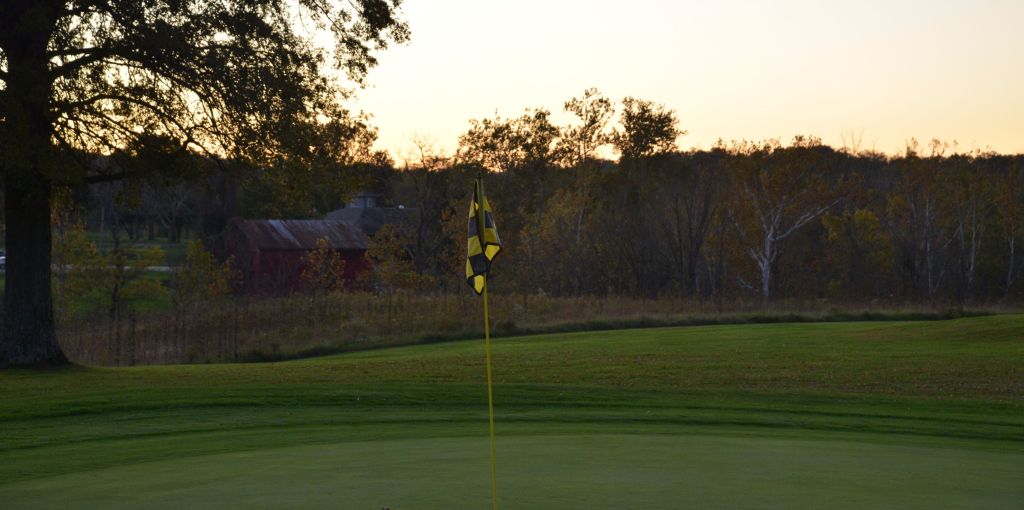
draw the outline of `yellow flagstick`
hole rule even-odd
[[[483,280],[483,288],[485,331],[486,366],[487,376],[488,405],[489,417],[490,452],[492,483],[492,498],[494,510],[498,510],[498,505],[496,471],[495,440],[492,384],[491,355],[491,350],[489,330],[489,321],[486,276],[482,276]]]
[[[466,272],[467,282],[478,295],[483,293],[484,305],[485,341],[489,426],[490,453],[492,484],[492,501],[494,510],[498,510],[494,421],[493,400],[493,386],[487,284],[487,273],[495,256],[501,251],[501,242],[496,230],[489,205],[484,195],[481,176],[478,175],[471,204],[468,225]]]

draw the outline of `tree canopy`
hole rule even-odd
[[[0,365],[36,365],[60,362],[63,358],[54,336],[50,291],[50,204],[56,187],[118,179],[131,175],[134,169],[95,164],[97,156],[125,150],[159,135],[197,153],[261,164],[287,158],[322,159],[325,146],[316,136],[324,130],[336,137],[366,132],[360,117],[344,109],[343,102],[376,62],[375,52],[409,39],[408,27],[399,15],[400,0],[226,0],[217,2],[172,0],[114,1],[13,0],[0,3],[0,174],[4,185],[7,259],[4,334],[0,347]]]

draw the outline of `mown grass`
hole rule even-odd
[[[828,439],[678,434],[594,434],[564,435],[502,435],[499,439],[499,496],[501,508],[538,510],[653,509],[704,508],[850,509],[883,508],[919,509],[1017,509],[1024,493],[1019,483],[1020,456],[1009,452],[899,445]],[[29,509],[67,508],[148,509],[347,509],[410,508],[434,510],[489,507],[486,439],[478,436],[350,441],[181,458],[0,485],[0,494],[8,508]]]
[[[146,237],[135,240],[126,240],[122,238],[121,244],[138,248],[145,247],[158,247],[165,253],[165,265],[173,267],[180,266],[184,262],[187,245],[189,239],[185,238],[175,242],[170,242],[166,236],[158,236],[151,240]],[[114,245],[113,238],[109,231],[97,232],[99,231],[86,231],[86,238],[96,244],[98,249],[103,252],[107,252],[113,249]]]
[[[630,433],[634,434],[702,433],[794,437],[867,438],[871,441],[1024,451],[1024,316],[998,316],[930,322],[794,324],[719,326],[560,334],[500,339],[494,345],[496,413],[502,434]],[[486,430],[482,341],[467,341],[379,350],[279,363],[98,368],[75,367],[52,371],[11,370],[0,373],[0,479],[8,482],[146,461],[275,447],[392,438],[480,435]]]

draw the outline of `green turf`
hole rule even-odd
[[[503,436],[500,449],[501,501],[505,508],[544,509],[643,508],[1015,508],[1024,498],[1019,455],[945,448],[939,449],[843,441],[672,435]],[[0,496],[13,508],[61,508],[72,500],[81,508],[154,509],[207,508],[392,508],[441,509],[486,507],[490,497],[486,439],[461,437],[424,440],[389,440],[258,450],[117,467],[0,486]]]
[[[1013,508],[1024,502],[1018,481],[1024,477],[1024,316],[999,316],[938,322],[745,325],[583,333],[503,339],[495,343],[496,408],[507,508],[669,508],[690,507]],[[481,342],[472,341],[374,351],[281,363],[147,367],[114,369],[74,368],[50,372],[8,371],[0,375],[0,500],[18,503],[8,508],[63,508],[50,498],[62,494],[86,507],[113,508],[163,507],[220,508],[234,500],[239,508],[319,508],[336,498],[335,508],[442,508],[487,506],[486,449],[479,446],[487,427]],[[403,444],[419,454],[401,454]]]
[[[165,254],[165,261],[166,265],[174,267],[179,266],[184,262],[187,245],[189,241],[188,237],[182,239],[176,242],[169,241],[166,236],[158,236],[151,241],[147,236],[134,241],[122,239],[121,243],[130,245],[134,247],[159,247]],[[112,250],[114,246],[114,242],[110,232],[106,231],[102,232],[92,231],[86,232],[86,238],[95,243],[100,250],[104,252]]]

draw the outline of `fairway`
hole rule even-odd
[[[936,322],[744,325],[579,333],[502,339],[495,346],[499,490],[504,509],[706,508],[1021,508],[1024,502],[1024,316],[997,316]],[[37,508],[488,508],[490,493],[481,341],[467,341],[355,353],[282,363],[140,367],[116,369],[76,368],[48,372],[8,371],[0,373],[0,500],[4,509]]]

